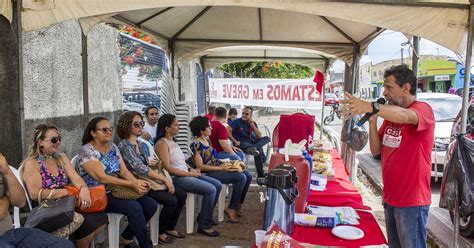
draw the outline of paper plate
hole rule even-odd
[[[340,238],[348,240],[356,240],[361,238],[364,237],[364,233],[361,229],[351,226],[337,226],[332,229],[332,234]]]

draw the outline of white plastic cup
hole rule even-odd
[[[261,248],[261,244],[265,235],[267,231],[265,230],[255,230],[255,238],[257,247]]]

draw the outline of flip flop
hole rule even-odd
[[[175,238],[182,239],[186,237],[186,236],[182,234],[179,232],[177,232],[177,235],[174,234],[168,231],[166,233],[167,235],[172,237]]]

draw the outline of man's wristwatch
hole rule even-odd
[[[372,108],[372,113],[370,114],[377,114],[380,110],[380,103],[379,103],[375,101],[373,102],[371,102]]]

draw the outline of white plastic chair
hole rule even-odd
[[[194,217],[196,201],[196,198],[198,198],[198,206],[200,209],[202,198],[200,195],[191,193],[187,193],[186,206],[186,233],[191,235],[194,231]]]
[[[226,200],[225,202],[226,196],[227,194],[230,189],[231,184],[222,184],[222,188],[219,195],[218,200],[218,220],[219,222],[223,222],[224,220],[224,212],[226,204]]]
[[[24,191],[26,200],[29,208],[31,211],[31,203],[28,196],[22,181],[20,177],[19,170],[11,166],[9,166],[12,171],[22,187]],[[18,207],[14,207],[13,210],[13,224],[14,228],[19,228],[21,227],[20,218],[20,210]]]

